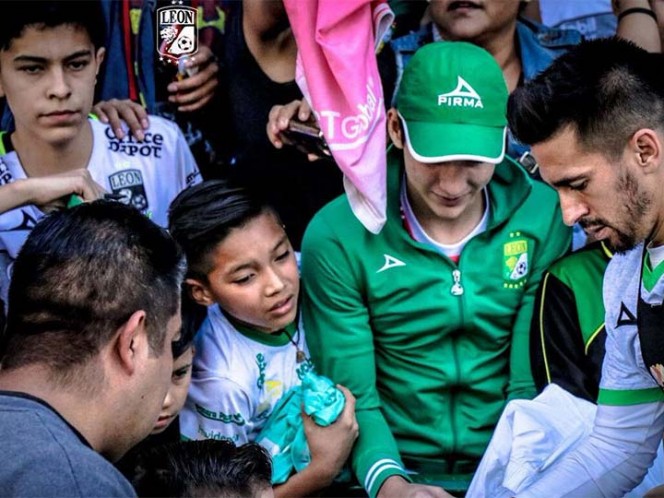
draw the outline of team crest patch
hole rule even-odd
[[[144,212],[148,209],[148,202],[141,171],[134,169],[128,169],[120,171],[109,176],[109,180],[112,192],[120,196],[119,202],[132,206],[137,209]]]
[[[528,239],[519,237],[519,232],[510,233],[511,240],[503,245],[503,276],[504,282],[503,286],[506,288],[517,288],[521,287],[525,284],[529,269]]]
[[[176,62],[182,57],[191,55],[197,52],[198,48],[197,17],[197,11],[195,8],[181,5],[173,5],[157,9],[157,50],[162,59],[168,62]]]

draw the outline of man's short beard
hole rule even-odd
[[[617,192],[619,192],[624,203],[625,210],[627,215],[625,219],[625,227],[621,230],[613,229],[617,235],[618,239],[614,244],[610,240],[604,241],[614,253],[623,253],[632,249],[646,238],[648,231],[645,231],[643,225],[644,219],[652,203],[652,199],[642,190],[634,176],[628,170],[623,169],[624,173],[617,179]]]

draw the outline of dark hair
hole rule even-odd
[[[15,261],[9,291],[7,325],[0,349],[0,361],[6,370],[33,363],[44,363],[57,374],[66,375],[74,365],[83,364],[103,347],[135,311],[145,310],[150,349],[158,356],[163,350],[167,322],[179,311],[179,291],[185,269],[184,258],[180,248],[165,230],[156,225],[134,208],[116,202],[96,201],[46,216],[32,230]]]
[[[8,50],[13,40],[22,36],[26,27],[33,26],[39,29],[57,27],[61,25],[76,25],[86,30],[96,50],[105,45],[105,22],[101,4],[98,0],[73,1],[69,0],[54,1],[50,0],[43,1],[23,0],[1,0],[0,5],[3,13],[0,17],[0,50]]]
[[[198,441],[181,441],[152,448],[138,456],[137,463],[132,483],[139,497],[177,497],[214,496],[231,498],[253,497],[258,489],[271,486],[272,468],[270,456],[265,449],[256,443],[247,443],[238,447],[228,440],[202,440]]]
[[[215,247],[227,237],[231,230],[244,226],[250,221],[265,212],[272,212],[277,216],[273,209],[255,194],[241,187],[236,186],[225,180],[209,180],[183,190],[172,202],[169,209],[169,231],[182,247],[187,257],[189,276],[205,281],[213,266],[210,256]]]
[[[558,58],[541,74],[512,93],[508,103],[508,118],[511,131],[520,142],[530,145],[546,141],[565,128],[570,126],[576,132],[581,145],[588,150],[604,153],[609,158],[621,154],[630,137],[640,128],[661,128],[664,124],[664,55],[649,53],[628,41],[614,37],[581,42]]]
[[[181,294],[181,312],[182,324],[179,338],[172,343],[173,358],[177,359],[187,350],[192,346],[196,334],[207,315],[207,307],[206,307],[195,302],[183,286]]]

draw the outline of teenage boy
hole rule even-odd
[[[604,275],[603,290],[605,313],[606,342],[594,429],[571,454],[546,470],[534,484],[518,496],[594,496],[621,497],[640,481],[652,463],[664,429],[664,346],[662,334],[664,279],[664,207],[662,188],[664,177],[664,81],[661,54],[650,54],[627,42],[616,38],[594,40],[575,47],[529,84],[515,92],[510,103],[510,122],[517,137],[531,146],[540,166],[543,179],[555,187],[559,194],[565,223],[579,223],[594,239],[601,240],[615,252]]]
[[[93,102],[96,77],[104,57],[104,22],[99,2],[3,1],[3,9],[13,14],[0,16],[0,94],[6,98],[15,120],[15,132],[3,135],[0,144],[0,186],[27,178],[44,177],[86,168],[95,182],[127,204],[134,206],[162,226],[166,226],[168,203],[186,186],[199,180],[199,172],[182,134],[176,125],[160,118],[152,118],[152,125],[143,142],[139,143],[130,135],[118,140],[109,127],[89,117]],[[10,276],[10,266],[27,235],[43,212],[34,205],[26,205],[0,215],[0,297],[5,297]]]
[[[570,246],[570,231],[559,221],[559,206],[550,187],[531,180],[522,168],[505,155],[507,89],[500,68],[489,53],[475,45],[459,42],[429,43],[415,54],[405,71],[396,102],[388,115],[388,130],[394,145],[388,150],[388,221],[379,235],[370,234],[353,215],[345,195],[320,210],[306,231],[302,252],[303,310],[313,360],[325,375],[346,386],[356,395],[360,435],[352,454],[353,470],[371,497],[449,496],[439,488],[409,483],[410,479],[431,482],[461,491],[468,484],[507,399],[534,395],[528,355],[528,337],[534,297],[543,271]]]
[[[169,234],[132,208],[115,202],[97,201],[53,214],[43,219],[29,235],[15,263],[6,328],[0,347],[0,433],[3,458],[0,467],[0,487],[3,496],[134,496],[132,488],[108,460],[116,460],[154,428],[169,386],[173,364],[171,347],[180,329],[179,291],[185,268],[184,256]]]

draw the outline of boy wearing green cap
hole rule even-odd
[[[531,180],[521,167],[505,155],[507,89],[501,71],[491,55],[476,45],[459,42],[432,43],[418,50],[406,68],[394,108],[388,112],[388,129],[393,145],[388,151],[388,221],[378,236],[368,232],[354,216],[344,195],[318,212],[305,233],[302,254],[302,272],[305,295],[303,305],[312,355],[324,374],[349,387],[357,399],[357,418],[361,431],[351,458],[354,472],[371,497],[447,496],[440,486],[452,492],[466,489],[507,399],[534,396],[528,351],[528,337],[535,293],[543,271],[570,248],[571,231],[562,224],[555,194],[548,186]]]

